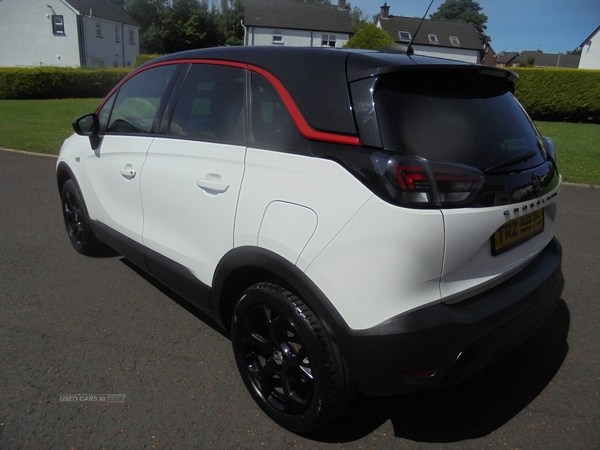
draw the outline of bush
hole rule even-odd
[[[355,35],[351,38],[345,46],[345,48],[378,50],[387,45],[395,44],[388,33],[373,24],[369,24],[357,31]]]
[[[134,67],[138,67],[145,63],[162,55],[156,54],[139,54],[141,55],[137,55],[135,60]]]
[[[534,120],[539,120],[555,122],[584,122],[600,124],[600,71],[575,69],[514,68],[514,71],[520,76],[516,84],[516,96]]]
[[[131,69],[86,69],[72,68],[40,67],[38,68],[0,68],[0,99],[49,99],[72,98],[102,98],[125,76],[129,73]]]

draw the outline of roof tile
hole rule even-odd
[[[93,17],[95,16],[99,18],[136,27],[140,27],[141,26],[123,10],[108,0],[66,0],[72,7],[81,13]]]
[[[410,32],[414,40],[413,44],[428,45],[434,45],[444,47],[483,50],[483,44],[475,29],[472,25],[464,23],[458,23],[425,19],[420,29],[419,28],[422,19],[418,18],[411,18],[395,16],[391,16],[388,18],[380,18],[381,27],[397,42],[401,42],[399,36],[399,31]],[[427,36],[434,33],[437,36],[438,44],[432,44]],[[455,36],[459,39],[459,44],[453,44],[450,39],[451,36]],[[415,38],[415,32],[419,29],[418,33]]]

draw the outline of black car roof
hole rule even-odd
[[[474,66],[465,63],[421,56],[362,50],[289,47],[235,46],[190,50],[160,57],[147,63],[152,64],[174,60],[208,59],[238,62],[258,66],[268,71],[282,82],[304,115],[309,124],[316,129],[354,135],[356,131],[347,83],[383,73],[426,66]]]

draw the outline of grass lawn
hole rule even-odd
[[[600,125],[544,122],[536,122],[537,127],[544,136],[550,137],[554,141],[557,152],[557,164],[565,182],[600,185]]]
[[[64,140],[74,132],[71,123],[73,119],[86,113],[92,112],[100,105],[101,99],[63,99],[61,100],[0,100],[0,147],[50,154],[57,154]]]
[[[57,154],[64,139],[72,133],[71,121],[78,116],[95,110],[100,103],[101,99],[68,99],[64,100],[0,100],[0,147],[50,154]],[[568,182],[600,185],[600,125],[541,122],[535,122],[542,134],[554,140],[558,155],[558,165],[564,180]]]

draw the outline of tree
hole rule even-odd
[[[133,19],[140,24],[140,46],[142,51],[148,53],[165,53],[162,49],[162,36],[160,28],[161,23],[166,11],[169,7],[169,2],[166,0],[128,0],[126,3],[126,10]]]
[[[430,19],[446,21],[458,23],[468,23],[474,26],[483,42],[489,43],[492,39],[484,33],[487,28],[486,23],[489,17],[481,12],[482,9],[478,2],[471,0],[447,0],[442,3],[436,12],[430,15]]]
[[[355,33],[362,28],[368,25],[368,16],[361,8],[357,7],[352,8],[349,4],[350,10],[350,15],[352,20],[353,30]]]
[[[158,25],[162,39],[163,49],[162,53],[170,53],[178,51],[208,46],[206,43],[209,25],[208,14],[209,12],[207,3],[194,0],[174,0],[171,8],[168,8],[164,11],[160,25]]]
[[[376,24],[369,24],[359,30],[358,30],[345,46],[345,48],[367,49],[374,50],[378,50],[387,45],[394,44],[394,42],[388,33],[375,25]]]
[[[243,45],[244,31],[241,23],[244,18],[245,12],[245,0],[221,0],[221,7],[219,12],[216,17],[219,35],[220,45]]]
[[[218,14],[215,7],[209,8],[208,0],[128,0],[127,5],[127,10],[131,17],[141,25],[141,48],[148,53],[171,53],[183,50],[221,45],[216,18]]]

